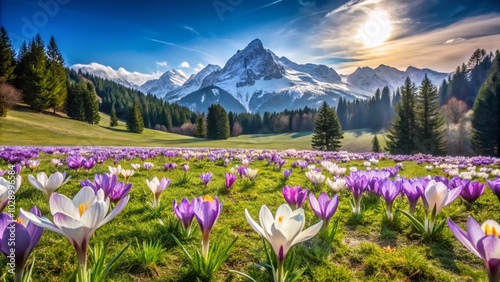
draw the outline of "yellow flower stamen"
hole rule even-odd
[[[81,217],[85,211],[89,208],[89,204],[88,202],[85,204],[79,204],[79,211]]]
[[[209,195],[205,195],[203,199],[206,203],[207,201],[211,203],[213,203],[214,199]]]
[[[278,219],[279,223],[282,223],[283,221],[283,217],[285,216],[279,216]]]
[[[483,230],[486,236],[487,235],[494,235],[495,237],[499,237],[499,232],[496,228],[495,226],[490,226],[489,224],[485,224],[483,228],[484,228]]]
[[[21,224],[24,225],[24,220],[21,218],[17,218],[16,222]]]

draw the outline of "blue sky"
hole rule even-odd
[[[359,66],[375,67],[381,63],[404,69],[409,65],[433,68],[440,71],[452,71],[457,65],[466,60],[476,48],[484,48],[490,51],[500,47],[500,0],[349,0],[182,0],[176,1],[80,0],[2,0],[0,6],[0,19],[12,38],[16,49],[23,40],[29,40],[37,32],[47,41],[53,34],[68,65],[96,62],[114,69],[123,68],[130,72],[150,73],[160,73],[172,68],[181,69],[187,74],[195,72],[197,67],[211,63],[222,65],[239,49],[243,49],[252,39],[260,38],[266,48],[299,63],[321,63],[333,67],[341,73],[349,73]]]

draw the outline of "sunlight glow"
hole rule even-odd
[[[392,28],[388,13],[382,10],[371,11],[367,20],[360,28],[358,32],[358,39],[362,42],[365,47],[370,48],[377,47],[381,45],[388,39],[391,34]]]

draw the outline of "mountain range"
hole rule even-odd
[[[92,73],[146,93],[150,93],[169,102],[174,102],[188,107],[192,110],[198,112],[205,111],[213,103],[219,103],[225,107],[227,111],[240,112],[270,112],[303,108],[305,106],[316,108],[325,100],[332,105],[336,105],[339,99],[343,98],[351,101],[355,99],[366,99],[372,96],[376,89],[386,86],[393,90],[402,85],[405,79],[409,77],[418,85],[426,74],[437,87],[449,74],[426,69],[421,69],[410,66],[404,71],[385,65],[381,65],[373,69],[368,67],[361,67],[348,76],[340,76],[334,69],[324,65],[312,64],[298,64],[285,57],[279,57],[270,50],[265,48],[259,39],[255,39],[242,50],[238,50],[226,63],[222,68],[216,65],[209,65],[187,78],[181,70],[169,70],[158,78],[151,79],[140,85],[135,82],[129,81],[118,73],[109,74],[105,72],[94,71],[86,65],[74,65],[72,68]],[[136,81],[140,80],[134,77]]]

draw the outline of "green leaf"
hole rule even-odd
[[[408,218],[412,223],[421,233],[425,233],[425,229],[424,224],[417,219],[412,215],[406,211],[398,209],[395,209],[400,212]]]

